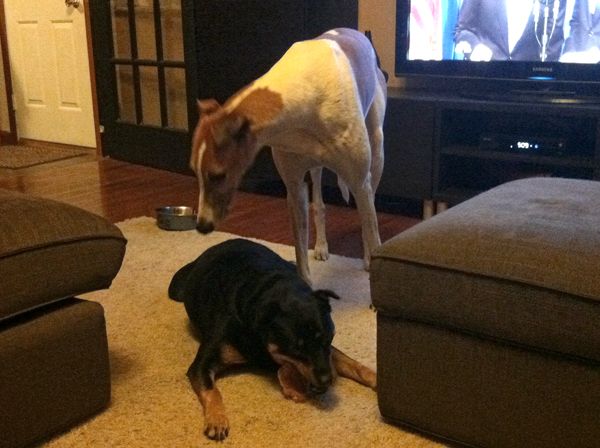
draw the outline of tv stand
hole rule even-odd
[[[388,107],[384,131],[386,159],[382,181],[377,193],[423,200],[425,214],[431,214],[431,210],[442,210],[502,183],[524,177],[549,176],[600,180],[600,103],[537,101],[512,101],[504,95],[496,99],[467,97],[454,93],[393,89],[389,90]],[[520,98],[526,98],[526,92],[522,92]]]
[[[482,90],[470,91],[464,90],[460,92],[460,96],[469,99],[505,102],[527,103],[534,104],[538,103],[557,104],[600,104],[600,96],[584,95],[574,91],[557,90],[513,89],[512,90],[499,92],[497,91],[488,91]]]

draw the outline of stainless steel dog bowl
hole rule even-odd
[[[166,230],[190,230],[196,228],[196,215],[191,207],[183,206],[167,206],[156,209],[157,215],[157,224],[159,228]]]

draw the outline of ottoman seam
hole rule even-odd
[[[34,245],[21,248],[6,252],[0,255],[0,259],[10,258],[10,257],[35,250],[50,248],[63,245],[69,245],[81,242],[100,240],[113,240],[126,243],[127,241],[125,238],[108,235],[104,235],[100,236],[96,235],[87,235],[89,236],[84,236],[60,239],[61,240],[54,240],[50,242]]]
[[[490,274],[492,273],[484,273],[473,270],[459,269],[441,264],[428,263],[407,259],[401,259],[385,256],[377,256],[372,258],[373,260],[378,259],[426,267],[431,267],[448,271],[453,272],[479,276],[480,277],[517,283],[523,285],[531,286],[551,291],[555,291],[570,295],[575,299],[588,303],[598,305],[599,301],[594,296],[575,293],[561,289],[552,287],[520,278],[506,277]]]
[[[384,311],[382,316],[389,319],[399,319],[407,322],[421,324],[436,328],[458,333],[486,341],[493,342],[531,352],[531,351],[554,358],[567,359],[586,366],[596,367],[600,367],[600,360],[585,357],[568,353],[552,350],[518,342],[483,333],[476,332],[472,330],[422,319],[408,317],[401,315],[386,315]],[[381,309],[377,309],[377,313],[380,314]]]

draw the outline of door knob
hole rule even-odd
[[[67,7],[73,6],[71,7],[78,8],[80,5],[80,0],[65,0],[65,3]]]

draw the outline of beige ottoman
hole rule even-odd
[[[546,178],[532,178],[503,184],[423,222],[383,244],[374,255],[371,270],[372,301],[377,310],[378,340],[377,354],[379,407],[385,420],[475,447],[600,447],[600,182]]]

